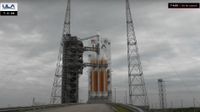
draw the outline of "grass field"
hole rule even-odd
[[[151,112],[200,112],[200,108],[195,108],[191,107],[189,108],[176,108],[163,110],[159,109],[151,109]]]

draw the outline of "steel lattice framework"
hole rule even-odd
[[[158,83],[159,95],[160,108],[162,109],[166,109],[167,107],[166,93],[165,81],[164,83],[163,79],[158,79]]]
[[[63,48],[64,47],[60,46],[58,58],[56,66],[56,69],[54,79],[52,90],[51,94],[50,103],[51,104],[57,104],[61,103],[61,93],[62,79],[62,54]]]
[[[59,52],[57,61],[55,74],[54,79],[52,90],[51,94],[50,103],[53,104],[61,103],[61,95],[62,79],[62,74],[63,58],[63,40],[64,40],[69,36],[66,36],[70,34],[70,0],[68,0],[67,5],[65,17],[64,24],[63,32],[62,37],[60,44]]]
[[[127,33],[127,49],[128,67],[128,74],[129,92],[129,103],[135,105],[148,107],[149,105],[148,101],[147,92],[145,86],[144,78],[143,76],[143,72],[140,59],[140,55],[139,57],[137,42],[135,34],[134,27],[132,19],[130,7],[129,2],[129,0],[126,0],[126,15]]]

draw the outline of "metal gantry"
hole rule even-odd
[[[100,47],[98,43],[96,46],[90,47],[84,47],[82,41],[95,37],[99,38],[99,35],[95,35],[90,37],[85,38],[81,40],[75,36],[71,36],[70,31],[70,0],[68,0],[67,5],[64,23],[62,38],[59,51],[56,69],[53,85],[52,89],[50,102],[51,104],[68,103],[78,103],[79,75],[80,74],[82,74],[82,71],[84,67],[89,67],[87,66],[93,67],[97,66],[91,63],[83,63],[83,52],[86,51],[90,51],[95,52],[99,55],[99,49]],[[109,65],[98,65],[99,66],[106,67]]]
[[[63,40],[67,40],[66,39],[70,33],[70,0],[68,0],[67,5],[65,17],[64,24],[63,32],[62,37],[60,44],[60,46],[58,56],[56,67],[56,69],[54,79],[51,95],[50,102],[50,104],[54,104],[61,103],[61,95],[62,79],[62,73],[63,57]]]
[[[137,42],[135,34],[134,27],[132,19],[130,7],[129,0],[126,0],[126,16],[127,34],[127,49],[128,67],[128,75],[129,93],[129,103],[133,105],[144,106],[148,108],[149,106],[148,100],[147,93],[144,80],[142,66],[141,67],[140,55],[139,57]]]
[[[128,59],[128,63],[129,89],[129,103],[134,105],[143,106],[149,106],[145,84],[143,76],[142,68],[138,51],[137,42],[135,35],[131,13],[130,9],[129,2],[130,1],[126,0],[126,12],[127,32],[127,45],[128,51],[127,49],[128,56],[127,54]],[[63,42],[67,40],[71,37],[70,34],[70,0],[68,0],[68,1],[65,18],[63,32],[60,48],[58,58],[56,70],[54,80],[51,96],[51,100],[50,103],[52,104],[59,103],[64,103],[62,102],[61,102],[62,92],[64,91],[61,91],[62,86],[63,64],[63,48],[64,44]],[[70,88],[68,87],[66,86],[66,88]],[[77,102],[77,97],[76,100]]]
[[[53,84],[51,93],[50,104],[57,104],[61,103],[61,94],[62,78],[62,56],[63,48],[61,45],[60,47],[57,61],[55,74]]]
[[[68,0],[67,5],[65,17],[64,23],[63,34],[63,35],[70,34],[70,21],[71,15],[70,14],[71,8],[70,10],[71,7],[70,0]]]
[[[166,96],[166,92],[165,81],[164,83],[163,79],[158,79],[158,86],[159,94],[159,98],[160,108],[164,110],[165,109],[167,108],[167,103]]]

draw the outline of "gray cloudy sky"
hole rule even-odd
[[[66,0],[18,0],[19,10],[19,15],[16,17],[0,17],[0,103],[0,107],[26,105],[30,105],[34,96],[38,102],[48,103],[55,71],[58,52],[62,31],[66,6]],[[151,105],[158,106],[158,98],[157,79],[162,78],[166,81],[167,89],[167,98],[170,107],[170,102],[179,107],[182,98],[185,106],[191,106],[193,96],[197,99],[197,105],[200,105],[200,73],[200,35],[199,31],[200,17],[200,9],[181,10],[175,9],[168,9],[167,4],[170,0],[131,0],[131,7],[135,25],[135,30],[138,42],[144,73]],[[125,5],[124,0],[72,0],[72,15],[71,28],[72,34],[80,37],[86,37],[100,32],[101,36],[110,38],[112,46],[112,81],[113,87],[116,87],[118,92],[117,96],[119,101],[123,101],[124,94],[127,87],[127,81],[126,42]],[[87,75],[80,76],[80,99],[86,101],[87,97]]]

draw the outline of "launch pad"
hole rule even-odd
[[[88,39],[89,43],[88,45],[91,46],[98,46],[99,52],[97,53],[89,53],[88,59],[91,64],[96,65],[89,68],[89,72],[88,75],[89,79],[88,88],[89,88],[88,93],[88,103],[107,103],[111,102],[112,97],[111,80],[111,68],[110,63],[111,65],[110,45],[111,44],[109,40],[105,38],[100,38],[102,37],[99,36],[95,37]]]

